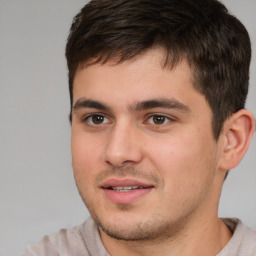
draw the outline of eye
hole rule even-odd
[[[149,123],[153,125],[163,125],[171,121],[171,118],[169,118],[163,115],[151,115],[153,116],[149,117],[148,122]]]
[[[96,114],[92,114],[94,115],[91,115],[85,118],[85,121],[90,125],[98,125],[105,124],[110,122],[109,118],[108,120],[104,115]]]

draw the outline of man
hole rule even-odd
[[[55,235],[45,237],[40,244],[29,247],[25,255],[123,255],[162,255],[175,256],[236,255],[245,256],[256,255],[256,231],[245,226],[239,219],[218,219],[218,207],[222,186],[228,171],[238,165],[246,152],[254,131],[254,120],[252,115],[244,106],[248,89],[249,67],[251,54],[249,37],[245,28],[236,18],[229,14],[223,4],[215,0],[91,0],[74,19],[66,47],[71,105],[70,119],[72,126],[72,155],[74,174],[78,190],[92,217],[80,226],[63,230]]]

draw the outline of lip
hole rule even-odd
[[[103,190],[106,197],[112,202],[118,204],[130,204],[136,201],[152,191],[155,185],[146,183],[137,180],[131,179],[125,178],[127,179],[117,179],[113,178],[107,180],[101,185],[101,189]],[[122,192],[109,189],[111,187],[130,187],[133,186],[141,187],[127,192]]]
[[[148,184],[140,181],[128,178],[124,179],[120,179],[112,178],[113,179],[109,179],[102,183],[101,188],[106,188],[104,189],[111,187],[119,187],[136,186],[146,188],[153,187],[153,185],[152,184]]]

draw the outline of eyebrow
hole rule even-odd
[[[179,110],[183,112],[190,112],[191,110],[189,107],[179,101],[175,99],[159,98],[155,98],[157,99],[152,99],[139,102],[135,103],[135,104],[128,107],[130,111],[135,112],[144,111],[150,109],[156,108],[175,109]],[[98,101],[88,99],[84,98],[80,98],[82,99],[77,100],[74,105],[73,108],[74,111],[84,108],[90,108],[107,111],[111,111],[110,107]]]
[[[132,106],[132,110],[136,111],[140,111],[156,108],[177,109],[183,112],[190,112],[191,110],[188,106],[175,99],[159,98],[155,99],[152,99],[140,102],[138,102],[133,108]]]
[[[96,101],[83,98],[78,100],[74,103],[73,110],[78,110],[84,108],[91,108],[107,111],[111,110],[110,109],[110,108],[104,104],[100,102]]]

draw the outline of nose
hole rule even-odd
[[[140,138],[141,137],[136,127],[132,127],[132,125],[123,123],[119,124],[116,124],[111,131],[108,138],[106,147],[105,152],[105,161],[109,165],[116,167],[128,166],[138,164],[143,159],[142,144]]]

